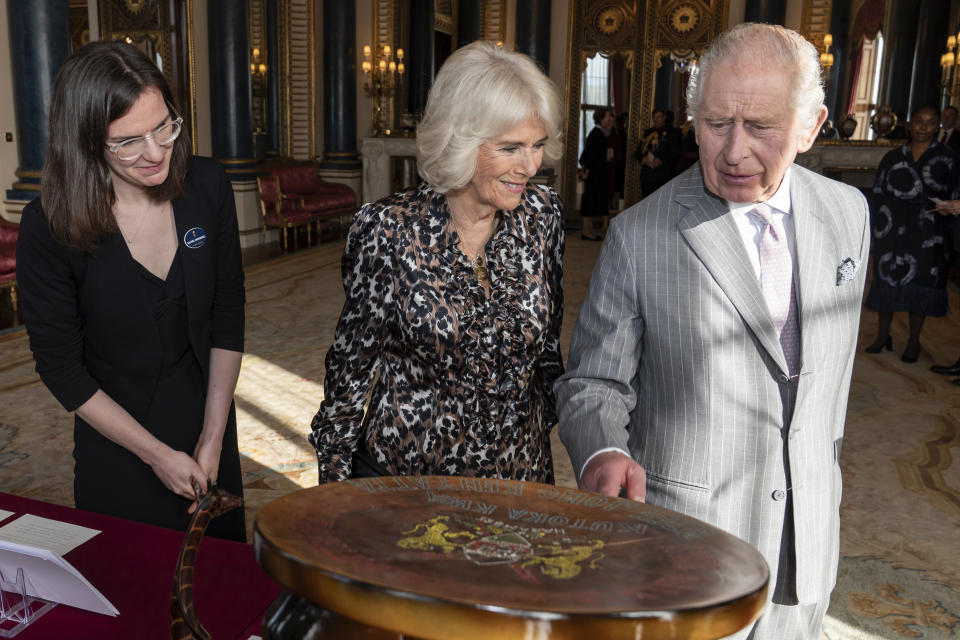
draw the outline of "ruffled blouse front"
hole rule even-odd
[[[312,423],[311,442],[318,451],[320,483],[348,478],[353,450],[363,446],[386,470],[397,475],[438,474],[554,481],[548,432],[555,422],[553,382],[562,372],[559,338],[562,308],[563,211],[554,190],[529,184],[516,210],[497,212],[497,226],[485,249],[490,289],[486,295],[458,241],[444,195],[425,185],[365,206],[358,212],[348,236],[342,264],[346,300],[326,363],[325,398]]]

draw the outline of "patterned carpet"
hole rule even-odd
[[[874,355],[858,354],[842,459],[845,476],[839,580],[827,621],[827,637],[833,640],[960,638],[960,466],[952,463],[960,452],[960,389],[927,370],[932,361],[951,362],[960,354],[960,314],[956,293],[950,292],[954,310],[947,318],[930,320],[924,334],[924,350],[917,364],[902,364],[897,351]],[[249,528],[259,507],[289,491],[316,484],[316,461],[305,434],[322,397],[323,361],[343,299],[339,276],[340,241],[247,268],[247,350],[236,395]],[[0,486],[4,491],[66,505],[72,505],[72,417],[57,405],[35,374],[23,330],[0,333]],[[566,304],[562,345],[566,347],[599,247],[570,233],[565,264]],[[553,443],[559,483],[573,487],[573,475],[561,445]],[[871,342],[877,316],[864,312],[861,344]],[[896,317],[893,347],[902,349],[906,334],[905,318]]]

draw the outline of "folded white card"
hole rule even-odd
[[[23,570],[25,587],[28,595],[39,598],[103,614],[117,616],[119,612],[77,569],[60,556],[99,533],[97,530],[29,515],[25,515],[0,529],[0,573],[5,582],[12,583],[16,580],[18,568]]]
[[[62,556],[101,532],[98,530],[28,514],[26,514],[6,525],[0,527],[0,541],[12,542],[49,550]]]

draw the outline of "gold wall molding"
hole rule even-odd
[[[267,53],[265,27],[265,4],[263,0],[248,0],[248,41],[251,57],[251,65],[254,61],[252,52],[256,48],[259,52],[258,62],[267,64]],[[267,74],[255,73],[251,71],[251,91],[252,95],[251,108],[252,123],[254,130],[264,131],[266,127],[266,109],[265,96],[267,85]],[[267,73],[275,73],[275,70],[267,68]]]
[[[90,36],[89,13],[86,0],[69,0],[69,14],[70,38],[74,51],[90,42]]]
[[[315,3],[311,0],[281,0],[278,24],[281,67],[279,81],[282,88],[280,99],[281,120],[280,143],[281,156],[300,160],[311,160],[315,158],[316,139],[316,92],[320,89],[316,83],[314,24],[315,26]]]
[[[506,27],[506,0],[486,0],[483,9],[483,39],[501,42],[505,41]]]
[[[190,116],[189,129],[191,136],[191,143],[194,155],[199,153],[197,130],[197,120],[196,57],[194,25],[195,23],[193,5],[193,0],[186,0],[187,57],[187,62],[189,77],[189,106]],[[181,109],[187,108],[181,105]]]
[[[384,45],[389,45],[395,49],[400,45],[400,26],[399,4],[391,0],[372,0],[373,30],[372,38],[373,50],[382,51]],[[367,42],[358,43],[358,51]]]
[[[290,63],[288,54],[289,46],[289,23],[288,0],[278,0],[277,35],[278,85],[279,89],[278,102],[278,118],[279,122],[278,141],[278,152],[281,157],[290,157],[291,140],[290,132],[291,126],[290,111],[288,106],[290,102]]]
[[[815,45],[818,50],[822,50],[823,46],[824,36],[830,29],[832,5],[832,0],[804,0],[801,27],[801,34],[809,41]]]
[[[441,11],[440,7],[436,7],[434,14],[434,30],[452,36],[456,35],[456,26],[453,14]]]

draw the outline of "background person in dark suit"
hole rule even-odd
[[[652,114],[652,126],[644,131],[642,139],[635,154],[641,163],[641,182],[642,196],[646,197],[665,184],[677,175],[677,169],[681,154],[680,130],[674,127],[670,114],[662,109],[656,109]]]
[[[960,131],[957,127],[957,107],[949,106],[943,109],[940,118],[940,123],[941,127],[937,137],[937,141],[956,152],[954,153],[960,154]]]
[[[55,81],[50,112],[50,136],[39,197],[24,208],[17,257],[23,316],[40,378],[68,411],[75,411],[75,503],[78,508],[177,529],[185,529],[193,506],[192,476],[206,488],[208,477],[236,495],[243,495],[233,396],[240,368],[244,325],[244,288],[233,191],[220,165],[210,159],[190,158],[188,141],[163,74],[135,47],[116,42],[94,42],[69,56]],[[243,510],[235,510],[211,522],[210,535],[245,540]]]

